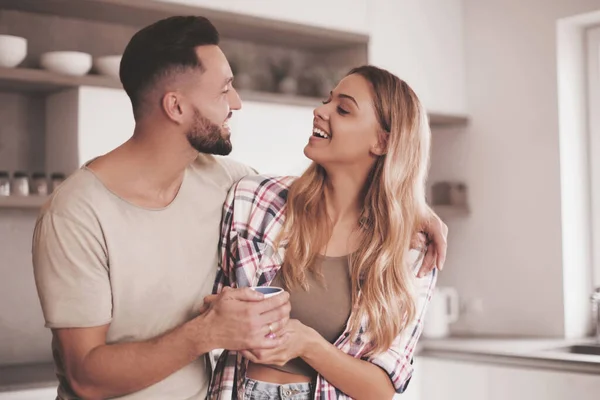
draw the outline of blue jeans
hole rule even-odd
[[[312,400],[312,393],[314,389],[314,385],[311,383],[295,383],[282,385],[258,381],[252,379],[246,378],[244,382],[245,390],[244,400]]]

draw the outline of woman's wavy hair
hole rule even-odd
[[[397,335],[415,318],[416,309],[413,286],[415,275],[409,255],[411,241],[428,211],[425,194],[426,177],[429,165],[430,131],[427,115],[414,91],[405,82],[386,70],[367,65],[352,69],[349,73],[362,76],[371,86],[373,104],[387,151],[376,160],[363,191],[363,206],[359,222],[361,237],[359,248],[350,258],[353,303],[355,308],[349,323],[353,335],[357,335],[362,319],[368,320],[366,333],[373,344],[368,354],[377,354],[388,349]],[[315,264],[315,256],[326,247],[332,230],[327,213],[324,194],[327,178],[326,171],[314,162],[292,185],[289,191],[286,212],[286,217],[280,239],[287,243],[282,274],[285,287],[292,288],[299,285],[308,290],[306,275],[308,270],[323,277]]]

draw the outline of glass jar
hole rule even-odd
[[[65,174],[61,173],[52,173],[50,178],[51,180],[51,187],[49,191],[54,192],[59,185],[66,179]]]
[[[29,196],[29,181],[27,173],[20,171],[16,171],[13,175],[12,183],[11,188],[11,193],[16,196]]]
[[[46,174],[42,172],[36,172],[32,174],[32,192],[37,195],[42,196],[46,196],[48,193],[48,183],[46,178]]]
[[[6,171],[0,171],[0,196],[9,196],[10,194],[10,180],[9,173]]]

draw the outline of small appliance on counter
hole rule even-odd
[[[438,339],[450,336],[450,325],[458,320],[460,312],[460,303],[458,293],[453,287],[439,287],[434,290],[432,298],[428,306],[425,318],[423,330],[423,338]]]

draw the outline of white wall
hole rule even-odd
[[[271,0],[163,0],[161,1],[204,7],[217,10],[228,11],[256,16],[305,24],[360,33],[369,33],[367,14],[368,0],[352,0],[351,3],[345,0],[313,0],[293,1]]]
[[[80,165],[94,158],[109,152],[126,141],[132,136],[135,125],[130,99],[123,90],[88,87],[79,88],[78,121],[79,138],[78,147],[79,161]]]
[[[312,134],[313,108],[250,102],[243,102],[242,110],[234,112],[231,122],[233,150],[230,156],[234,159],[252,167],[262,174],[287,175],[300,175],[308,166],[311,162],[303,155],[303,150]]]
[[[440,284],[456,286],[465,298],[479,298],[483,300],[483,313],[467,315],[454,327],[456,332],[487,334],[516,334],[546,336],[562,336],[564,332],[562,256],[561,247],[561,197],[556,52],[556,24],[558,19],[600,8],[599,0],[529,0],[465,0],[465,31],[468,101],[472,122],[468,132],[434,136],[432,180],[463,178],[469,186],[472,215],[467,219],[450,221],[449,251],[447,268],[440,276]]]

